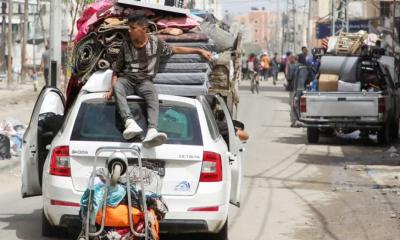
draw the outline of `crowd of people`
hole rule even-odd
[[[295,68],[299,65],[312,65],[312,57],[309,53],[308,49],[304,46],[299,54],[296,55],[289,51],[282,57],[278,56],[278,53],[274,53],[271,58],[266,51],[258,56],[253,53],[249,54],[247,58],[244,54],[242,60],[242,80],[251,80],[251,91],[254,93],[259,93],[259,81],[268,81],[269,78],[272,78],[273,85],[276,85],[278,78],[278,73],[283,72],[285,76],[286,82],[285,84],[286,90],[290,91],[293,87],[293,82],[294,72]]]
[[[247,58],[243,55],[242,64],[242,79],[251,81],[250,88],[252,93],[259,93],[259,85],[261,81],[267,81],[271,77],[273,85],[277,84],[279,71],[283,73],[285,77],[285,81],[284,85],[286,90],[289,91],[289,104],[293,110],[293,97],[295,88],[294,86],[294,82],[296,75],[296,71],[300,65],[314,67],[314,60],[307,47],[303,46],[300,54],[294,54],[289,51],[283,56],[279,58],[278,53],[274,53],[272,58],[269,57],[268,53],[264,53],[258,56],[252,52]],[[296,127],[296,117],[294,111],[291,109],[291,127]]]

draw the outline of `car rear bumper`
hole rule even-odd
[[[229,206],[226,194],[226,185],[221,182],[217,183],[203,183],[199,184],[196,195],[192,196],[165,196],[164,198],[170,211],[167,214],[165,219],[160,223],[161,227],[161,232],[166,233],[183,233],[206,232],[218,232],[223,226],[227,218]],[[78,204],[83,193],[73,190],[72,179],[68,178],[47,175],[44,184],[43,198],[45,214],[52,225],[66,227],[80,225],[79,212],[79,207],[52,205],[50,200],[54,200]],[[214,207],[214,206],[219,208],[213,211],[190,211],[191,208]]]

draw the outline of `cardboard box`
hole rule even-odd
[[[321,74],[318,80],[318,91],[323,92],[329,92],[336,91],[338,90],[338,86],[339,76],[335,74]]]

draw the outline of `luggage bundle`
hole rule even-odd
[[[97,183],[87,188],[81,198],[80,205],[80,214],[83,224],[78,240],[86,239],[87,229],[87,222],[89,222],[89,228],[91,233],[98,233],[96,237],[91,239],[118,240],[138,240],[140,239],[159,240],[159,223],[165,216],[168,211],[168,207],[158,193],[160,189],[161,180],[154,169],[142,168],[143,173],[141,180],[152,184],[146,187],[144,194],[145,204],[140,196],[143,194],[141,190],[137,190],[140,185],[137,171],[129,170],[124,171],[128,176],[130,182],[128,185],[126,177],[119,177],[117,184],[110,184],[113,178],[107,170],[99,167],[96,171],[94,182]],[[148,223],[149,238],[143,238],[133,234],[132,227],[137,234],[144,234],[146,218]]]
[[[138,10],[145,11],[152,25],[150,26],[151,34],[156,34],[160,39],[165,41],[172,46],[192,47],[205,49],[212,52],[220,52],[233,48],[233,35],[219,27],[214,23],[203,21],[198,17],[192,17],[187,10],[178,11],[148,8],[141,6],[136,6],[134,1],[131,5],[118,4],[110,0],[102,0],[89,5],[84,11],[77,23],[78,33],[75,40],[76,44],[73,54],[73,69],[75,80],[71,81],[72,87],[82,87],[86,82],[89,76],[94,72],[111,68],[119,54],[123,41],[129,40],[126,17]],[[154,82],[159,93],[188,96],[207,94],[210,83],[210,75],[213,69],[211,65],[198,55],[178,55],[161,59],[159,70]]]

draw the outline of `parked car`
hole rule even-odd
[[[243,149],[242,144],[236,136],[232,118],[224,101],[219,95],[207,96],[184,97],[169,95],[160,95],[159,130],[168,134],[167,143],[158,147],[149,149],[142,148],[142,157],[144,161],[160,163],[165,171],[161,193],[169,208],[166,218],[161,224],[161,232],[178,233],[210,233],[215,239],[227,239],[228,227],[227,223],[229,203],[239,206],[240,200],[242,153]],[[64,99],[62,93],[54,87],[43,88],[34,107],[29,126],[23,138],[22,157],[22,198],[43,195],[42,235],[51,236],[57,227],[69,227],[80,223],[78,215],[80,199],[87,186],[96,150],[101,147],[121,147],[142,146],[140,140],[128,141],[124,140],[121,133],[121,124],[116,113],[114,101],[106,101],[104,95],[111,85],[111,74],[103,73],[102,79],[89,79],[72,106],[64,116]],[[128,101],[139,125],[146,130],[146,110],[144,100],[136,96],[129,96]],[[212,98],[218,103],[219,114],[223,114],[227,128],[226,136],[222,136],[213,111],[206,98]],[[106,157],[99,159],[99,166],[104,166]]]
[[[301,125],[307,128],[307,134],[308,142],[313,143],[318,142],[320,132],[332,132],[337,129],[346,132],[359,130],[366,135],[377,133],[378,144],[387,144],[398,138],[399,132],[400,108],[400,83],[395,70],[394,58],[387,56],[328,56],[322,56],[317,91],[306,87],[310,69],[304,66],[299,67],[295,84],[294,107]],[[322,82],[322,76],[328,77],[325,83]],[[328,80],[333,77],[337,75],[337,79]]]

